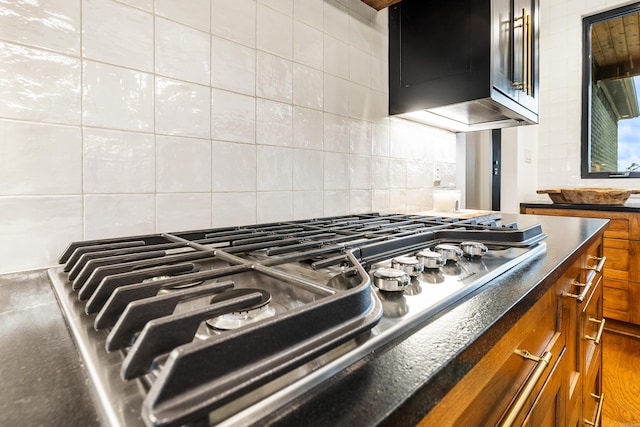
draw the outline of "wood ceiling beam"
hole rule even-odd
[[[378,11],[390,6],[401,1],[402,0],[360,0]]]

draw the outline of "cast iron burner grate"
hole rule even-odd
[[[109,423],[116,425],[141,424],[172,427],[203,420],[218,422],[258,404],[262,392],[294,396],[319,383],[326,375],[347,366],[389,340],[400,327],[394,324],[371,336],[370,329],[388,323],[382,303],[390,304],[373,290],[368,270],[376,263],[441,242],[478,241],[492,249],[514,251],[507,264],[494,268],[492,277],[510,267],[545,238],[539,225],[518,230],[517,224],[448,219],[415,215],[383,215],[374,213],[235,227],[155,234],[71,243],[59,260],[64,266],[49,271],[55,291],[96,388]],[[230,329],[214,327],[217,319],[230,314],[247,312],[268,301],[268,315]],[[106,369],[104,364],[112,364],[125,380],[139,379],[142,389],[124,397],[111,390],[127,383]],[[417,324],[462,294],[455,294],[401,321]],[[476,278],[465,294],[484,283]],[[297,384],[305,384],[300,390],[286,391]]]

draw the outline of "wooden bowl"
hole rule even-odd
[[[631,194],[639,194],[640,190],[630,190],[610,188],[562,188],[564,189],[537,190],[537,194],[548,194],[553,203],[562,204],[581,204],[604,205],[623,205]]]

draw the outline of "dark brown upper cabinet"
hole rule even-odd
[[[445,2],[430,2],[422,0],[405,0],[389,7],[389,114],[394,115],[410,113],[407,117],[457,131],[469,131],[538,123],[539,71],[539,29],[538,20],[539,0],[449,0]]]

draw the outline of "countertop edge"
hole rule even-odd
[[[399,340],[368,356],[291,403],[266,417],[261,425],[294,426],[305,420],[309,426],[332,425],[340,426],[361,425],[416,425],[482,358],[499,340],[538,300],[562,275],[564,270],[577,260],[583,250],[597,240],[608,226],[606,219],[556,217],[529,215],[512,215],[519,221],[526,218],[549,225],[554,224],[558,232],[574,227],[581,235],[568,242],[566,238],[550,236],[547,240],[548,253],[536,257],[532,263],[514,268],[465,298],[462,303],[437,315],[419,329],[410,331]],[[465,328],[465,322],[476,321],[473,307],[481,307],[489,303],[494,304],[492,317],[481,318],[474,328]]]

